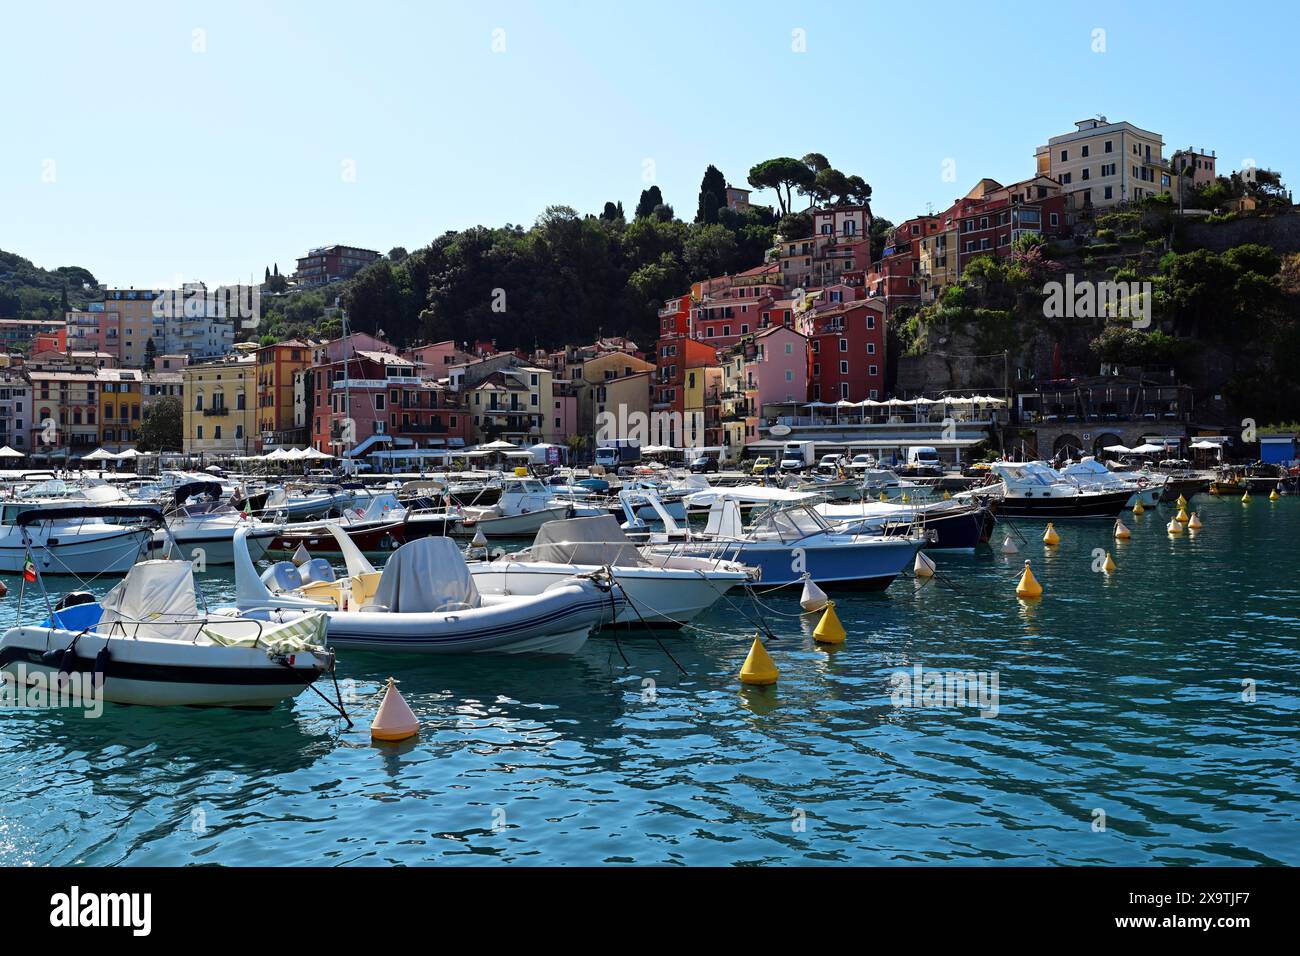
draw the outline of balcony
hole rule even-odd
[[[223,406],[217,406],[208,408],[202,410],[202,414],[205,418],[216,417],[225,417],[229,415],[231,410]]]

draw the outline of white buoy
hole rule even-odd
[[[472,546],[476,548],[486,548],[488,544],[487,538],[486,537],[480,528],[476,530],[471,542]]]
[[[934,575],[936,568],[935,562],[927,555],[923,551],[918,551],[914,563],[914,573],[917,578],[928,578]]]
[[[294,553],[291,561],[297,566],[301,566],[313,559],[303,543],[300,543]]]
[[[800,605],[805,612],[818,612],[823,610],[828,602],[828,598],[824,591],[807,575],[805,575],[803,588],[800,600]]]
[[[1018,547],[1008,534],[1004,540],[1001,550],[1003,554],[1015,554],[1019,551]]]

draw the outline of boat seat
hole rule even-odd
[[[313,600],[333,603],[336,608],[343,608],[343,582],[337,581],[314,581],[300,586],[299,592],[302,596]]]
[[[382,572],[377,571],[360,574],[351,579],[352,605],[363,608],[372,602],[378,587]]]

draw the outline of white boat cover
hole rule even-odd
[[[439,536],[431,536],[409,542],[393,552],[382,572],[373,603],[396,613],[417,613],[437,611],[451,608],[480,607],[481,599],[463,557],[452,539]]]
[[[103,611],[97,632],[110,637],[145,637],[164,640],[193,641],[197,636],[205,618],[197,607],[192,564],[188,561],[166,560],[149,560],[136,563],[127,574],[101,601]]]
[[[530,552],[532,560],[562,564],[631,567],[647,566],[635,544],[626,537],[616,518],[607,513],[600,516],[553,520],[543,525],[538,531]]]

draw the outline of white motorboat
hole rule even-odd
[[[342,488],[332,487],[313,489],[303,494],[291,494],[284,486],[271,489],[262,510],[263,515],[274,520],[299,521],[324,518],[340,515],[352,507],[354,496],[352,492]]]
[[[539,480],[530,478],[513,478],[502,481],[500,497],[495,504],[487,507],[465,507],[460,510],[461,518],[455,527],[455,534],[472,535],[481,532],[487,537],[533,537],[546,522],[571,517],[574,505],[555,498],[545,484]]]
[[[85,706],[95,699],[134,705],[269,708],[295,695],[333,668],[333,655],[323,647],[326,621],[320,612],[303,614],[290,623],[277,624],[201,612],[198,606],[191,562],[176,560],[149,560],[135,564],[124,579],[98,603],[87,594],[68,595],[75,603],[45,608],[46,618],[41,624],[12,626],[0,639],[0,670],[21,686],[45,686],[51,700],[59,699],[71,706]],[[60,699],[57,688],[67,691]]]
[[[22,573],[30,559],[36,569],[47,574],[124,574],[147,551],[155,527],[161,516],[157,509],[149,507],[76,505],[58,499],[50,501],[35,500],[5,503],[0,509],[0,572]]]
[[[747,583],[753,575],[742,564],[671,554],[644,553],[626,536],[612,515],[552,521],[542,528],[530,548],[489,561],[471,562],[469,566],[476,586],[484,593],[511,595],[535,595],[564,580],[606,568],[627,599],[626,604],[607,607],[606,624],[682,626],[713,606],[730,588]]]
[[[1058,470],[1061,476],[1087,490],[1113,491],[1127,488],[1132,492],[1124,507],[1132,509],[1140,500],[1144,508],[1154,507],[1160,500],[1168,476],[1161,475],[1154,477],[1132,472],[1115,472],[1091,455]]]
[[[738,501],[723,497],[713,501],[704,532],[689,532],[686,541],[658,544],[653,533],[650,537],[653,553],[684,555],[733,561],[759,570],[761,587],[800,586],[807,577],[822,585],[842,585],[868,590],[883,590],[912,563],[925,540],[923,534],[891,535],[846,533],[835,529],[805,500],[777,502],[756,517],[750,528],[743,529]]]
[[[248,549],[253,560],[261,559],[274,539],[281,533],[281,526],[263,521],[236,510],[221,499],[222,485],[214,482],[196,482],[175,488],[173,505],[165,514],[168,529],[154,533],[154,545],[164,557],[167,536],[176,543],[177,554],[171,556],[194,560],[201,567],[208,565],[229,565],[234,563],[233,536],[236,529],[247,529]],[[207,499],[193,503],[195,497]]]
[[[330,645],[366,650],[430,653],[575,653],[623,597],[607,575],[594,574],[555,581],[536,595],[482,594],[454,542],[447,537],[425,537],[402,546],[392,554],[382,572],[377,572],[338,526],[329,526],[348,567],[347,577],[337,580],[329,563],[320,558],[298,566],[280,561],[259,577],[243,549],[244,530],[236,532],[236,591],[239,612],[277,622],[293,620],[305,611],[325,611]]]

